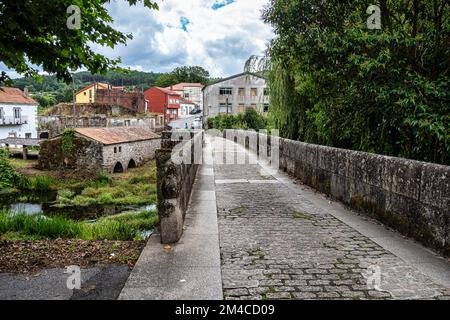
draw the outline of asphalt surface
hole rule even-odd
[[[67,286],[67,282],[69,275],[65,273],[66,269],[46,269],[34,274],[14,274],[8,273],[0,274],[0,300],[113,300],[117,299],[130,273],[128,266],[124,265],[110,265],[81,269],[81,290],[70,290]]]
[[[186,129],[186,125],[187,123],[188,129],[191,129],[191,126],[195,119],[201,116],[202,115],[196,115],[194,116],[190,116],[186,118],[185,118],[170,122],[170,126],[175,129]]]

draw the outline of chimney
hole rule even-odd
[[[29,90],[27,86],[24,87],[24,92],[25,96],[27,96],[28,98],[29,94]]]

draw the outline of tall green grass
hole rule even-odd
[[[15,215],[11,215],[6,212],[0,212],[0,239],[55,239],[59,238],[66,239],[99,240],[117,240],[122,241],[141,240],[140,232],[152,229],[158,220],[157,212],[151,211],[145,211],[143,212],[132,212],[110,217],[104,217],[93,223],[75,221],[62,217],[54,217],[50,218],[40,215],[27,215],[23,214]]]

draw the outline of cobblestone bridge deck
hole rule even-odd
[[[253,155],[241,146],[221,138],[207,136],[204,157],[207,161],[199,170],[186,217],[184,234],[180,241],[169,250],[161,245],[159,235],[152,236],[121,294],[121,299],[259,299],[450,299],[450,262],[411,240],[406,239],[376,222],[356,213],[300,184],[283,173],[273,172],[263,164],[224,164],[226,158],[230,160],[238,156],[255,160]]]
[[[236,155],[252,157],[244,148],[232,142],[216,138],[211,141],[213,148],[215,189],[217,202],[224,299],[321,299],[325,298],[366,299],[419,299],[444,298],[450,294],[450,264],[412,241],[406,240],[376,223],[365,219],[306,187],[296,184],[293,179],[279,173],[272,175],[262,165],[223,164],[226,158],[231,159]],[[369,287],[367,279],[372,280]]]

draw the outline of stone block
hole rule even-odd
[[[445,210],[450,216],[450,167],[432,164],[422,164],[421,169],[422,169],[420,191],[420,200],[424,203]]]
[[[383,177],[388,177],[390,178],[383,182],[383,187],[395,193],[412,199],[419,200],[420,192],[422,169],[422,163],[415,161],[400,158],[386,157],[385,162],[385,169],[383,172]],[[390,184],[390,189],[386,188]],[[389,183],[389,179],[392,181]]]

